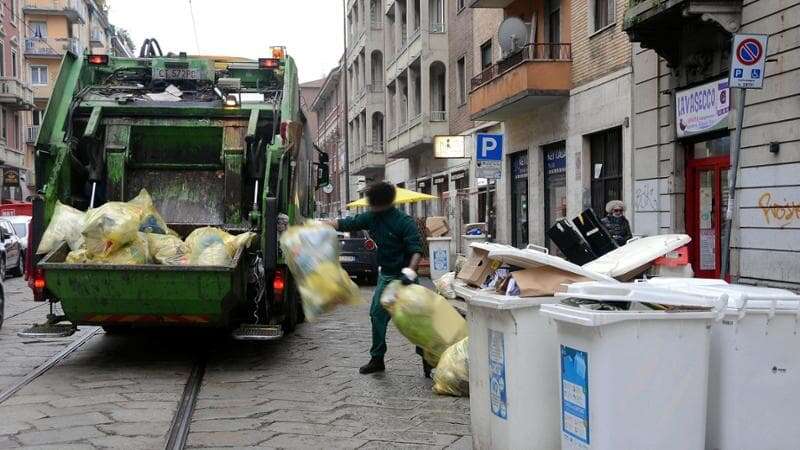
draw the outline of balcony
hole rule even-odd
[[[67,50],[69,50],[78,55],[82,54],[82,48],[78,40],[74,38],[25,38],[25,56],[30,57],[51,58],[60,59]]]
[[[503,120],[537,105],[545,104],[557,99],[568,97],[571,86],[571,44],[530,44],[503,60],[489,67],[471,80],[471,89],[469,101],[470,116],[472,120]]]
[[[32,89],[19,80],[14,78],[6,77],[0,77],[0,104],[15,110],[25,110],[32,109],[34,105],[34,95]]]
[[[87,11],[83,0],[25,0],[23,7],[23,14],[48,15],[60,15],[65,16],[72,23],[84,24]]]
[[[354,157],[351,156],[350,167],[350,171],[351,175],[371,177],[380,174],[385,169],[385,158],[383,146],[382,142],[375,142],[371,145],[368,145]]]
[[[642,47],[654,50],[673,67],[679,66],[681,55],[695,53],[695,46],[699,52],[704,52],[706,45],[710,42],[721,41],[720,45],[729,45],[730,34],[738,31],[741,25],[742,0],[631,0],[626,12],[623,27],[630,37],[630,41],[640,43]],[[680,45],[680,41],[688,41],[690,49]]]
[[[447,121],[440,121],[434,120],[436,112],[432,112],[430,117],[420,113],[409,118],[407,122],[403,120],[387,137],[385,151],[387,159],[399,159],[412,157],[427,151],[432,151],[433,147],[433,137],[439,135],[445,135],[449,134],[449,125]],[[442,118],[442,112],[439,112],[437,118]],[[448,113],[444,111],[444,119]]]
[[[469,6],[472,8],[505,8],[514,2],[514,0],[472,0]]]
[[[26,129],[26,143],[29,144],[35,144],[38,137],[39,131],[40,126],[28,126]]]

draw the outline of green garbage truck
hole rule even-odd
[[[71,333],[79,325],[98,325],[110,332],[142,327],[208,327],[230,329],[240,339],[272,339],[292,330],[303,318],[297,290],[280,252],[277,237],[288,225],[313,216],[315,188],[328,183],[327,157],[310,142],[306,122],[299,107],[300,97],[296,64],[281,46],[270,49],[269,58],[251,59],[162,54],[155,40],[146,42],[138,58],[66,53],[35,144],[36,194],[33,200],[32,249],[36,249],[52,217],[57,201],[84,211],[110,201],[128,201],[146,188],[169,227],[184,238],[197,227],[214,226],[233,234],[252,231],[258,235],[254,244],[237,252],[230,266],[99,265],[66,263],[67,244],[30,262],[29,280],[36,300],[52,303],[47,321],[26,331],[30,335]]]

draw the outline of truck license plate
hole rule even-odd
[[[197,69],[183,68],[153,68],[153,79],[180,80],[200,80],[203,74],[201,70]]]
[[[353,256],[344,256],[344,255],[339,257],[339,261],[342,262],[355,262],[356,258]]]

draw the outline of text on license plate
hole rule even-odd
[[[181,68],[154,68],[152,76],[156,79],[179,80],[200,80],[202,77],[202,71],[197,69]]]
[[[357,259],[353,256],[344,256],[344,255],[339,257],[339,261],[342,262],[353,262]]]

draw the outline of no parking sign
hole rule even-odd
[[[734,88],[753,89],[761,89],[763,85],[765,60],[766,59],[768,35],[744,34],[735,34],[733,41],[733,46],[731,58],[730,83],[730,87]]]

